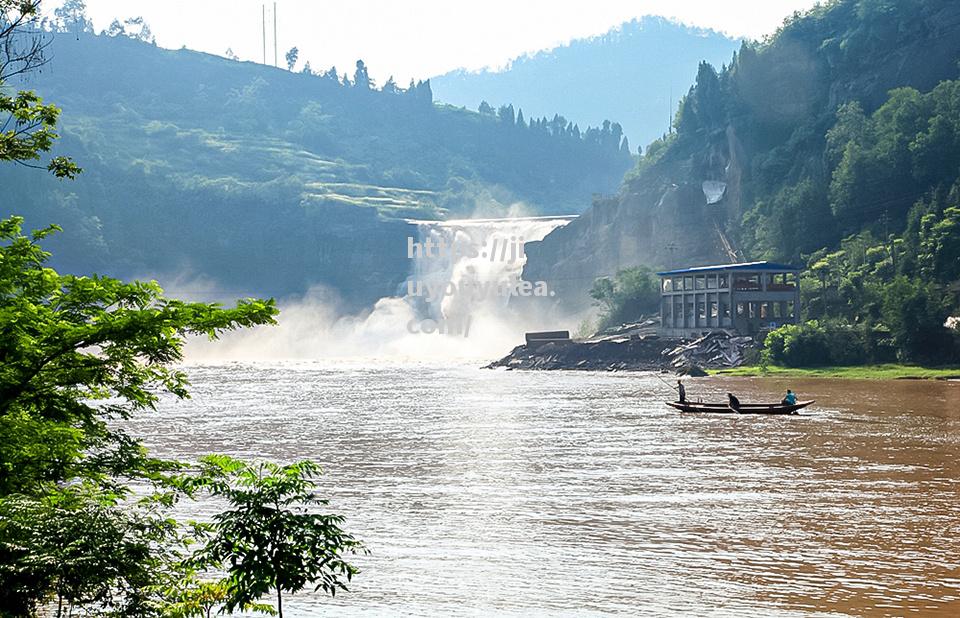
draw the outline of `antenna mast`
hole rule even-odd
[[[277,37],[277,25],[276,2],[273,2],[273,11],[274,31],[273,35],[274,41],[274,55],[275,67],[278,67],[278,60]]]
[[[668,135],[672,134],[672,122],[673,118],[672,105],[672,84],[670,87],[669,103],[668,120]]]
[[[262,32],[263,54],[263,64],[266,65],[266,26],[265,7],[265,3],[262,6]]]

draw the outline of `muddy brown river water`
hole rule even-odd
[[[605,614],[761,616],[960,616],[960,383],[710,378],[687,381],[688,398],[719,399],[730,389],[743,401],[778,400],[787,386],[818,402],[799,416],[682,415],[661,404],[670,392],[654,374],[484,371],[469,365],[318,363],[191,365],[194,399],[184,402],[165,400],[156,414],[143,416],[129,425],[159,455],[188,458],[211,452],[282,460],[310,458],[324,466],[323,490],[372,552],[355,560],[363,570],[349,592],[332,600],[310,593],[297,595],[284,605],[293,616],[601,615]],[[191,515],[208,515],[209,504],[191,504]]]

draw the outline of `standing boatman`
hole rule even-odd
[[[679,395],[679,402],[683,404],[686,400],[685,388],[681,380],[678,379],[677,384],[677,388]]]

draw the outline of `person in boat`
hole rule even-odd
[[[678,402],[682,403],[686,402],[686,397],[685,388],[681,380],[677,380],[677,388],[679,397]]]
[[[796,395],[789,389],[787,389],[786,396],[782,399],[781,403],[787,405],[796,405],[797,401]]]
[[[733,394],[728,392],[728,404],[730,408],[736,412],[740,413],[740,402],[738,398]]]

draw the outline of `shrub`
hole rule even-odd
[[[792,367],[810,367],[834,365],[854,365],[877,360],[872,352],[882,353],[883,346],[877,342],[875,331],[864,325],[853,325],[839,321],[819,321],[813,320],[802,324],[786,325],[769,333],[764,342],[763,358],[765,362]]]

